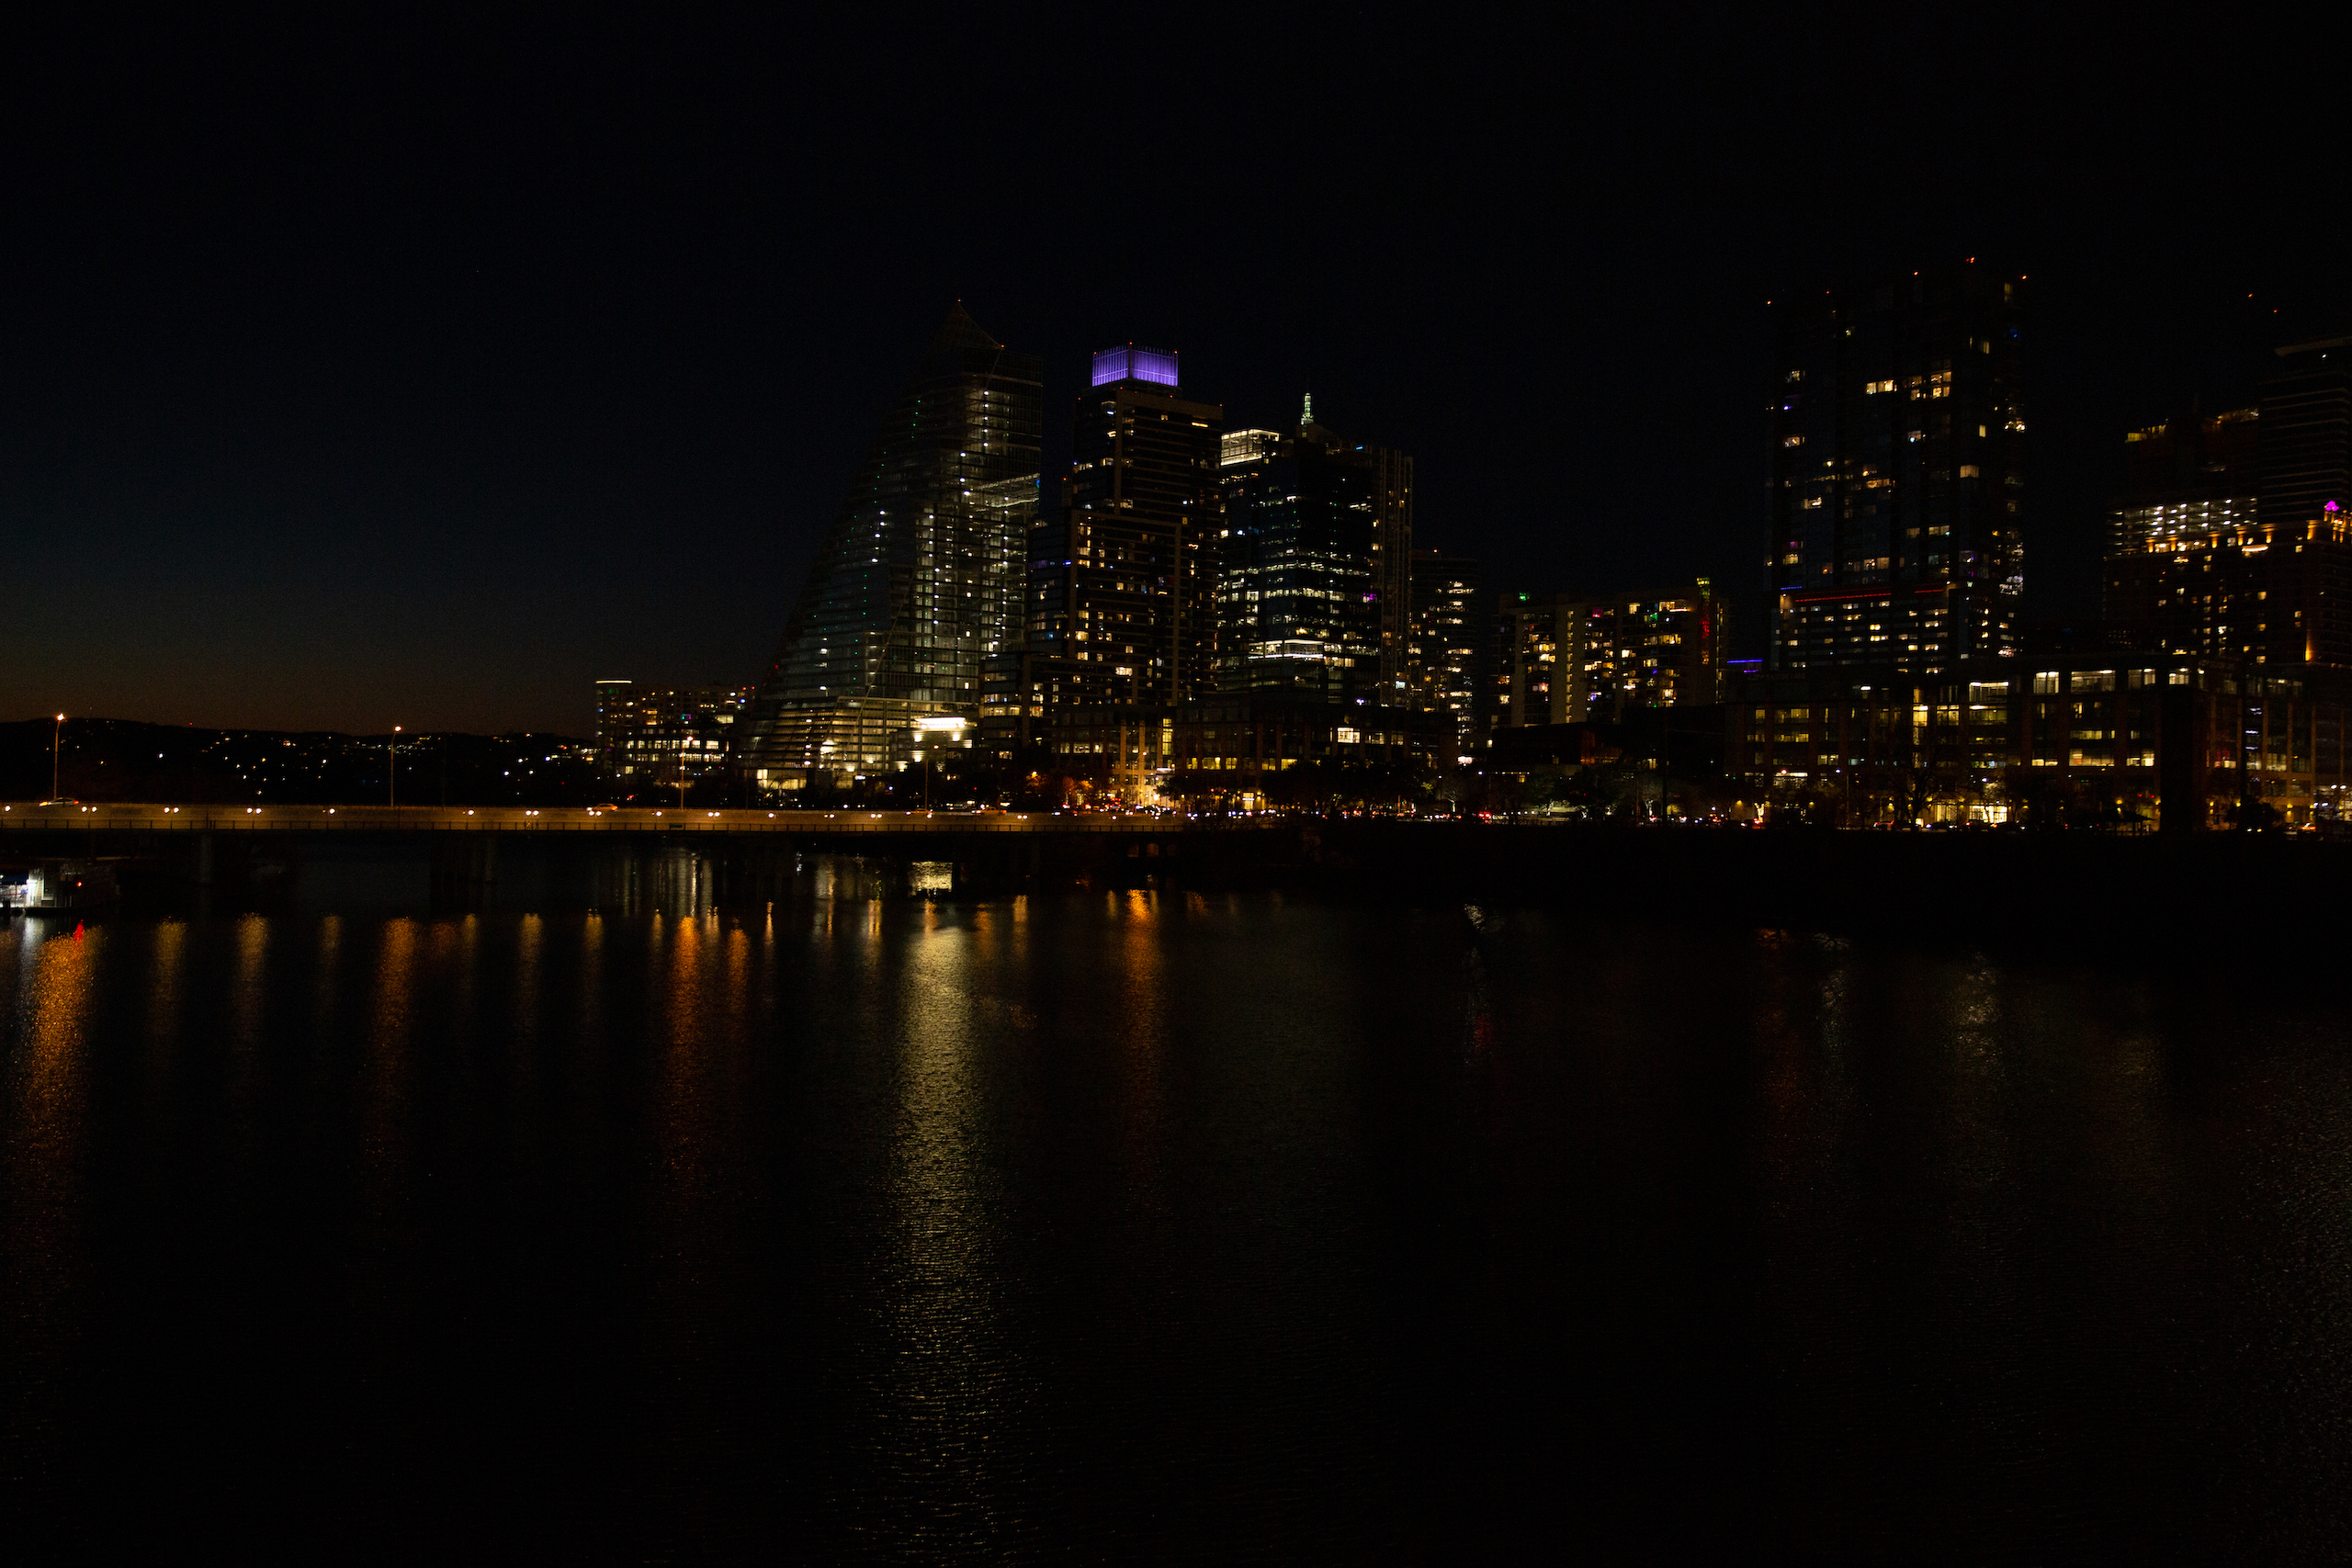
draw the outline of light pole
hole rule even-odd
[[[62,725],[64,716],[62,712],[55,716],[52,743],[52,787],[51,799],[54,800],[60,797],[60,783],[59,760],[62,737]]]
[[[397,806],[396,786],[396,751],[397,739],[401,728],[396,725],[393,729],[391,739],[388,740],[388,804],[393,807]]]

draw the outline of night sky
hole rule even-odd
[[[1324,423],[1419,457],[1418,540],[1483,557],[1490,587],[1597,590],[1707,572],[1742,591],[1744,652],[1758,651],[1769,311],[1781,293],[1968,257],[2030,277],[2029,614],[2080,617],[2096,608],[2098,537],[2127,430],[2178,407],[2246,402],[2276,343],[2352,330],[2341,140],[2312,70],[2321,39],[2216,11],[2177,43],[2059,30],[2039,12],[1887,9],[1815,24],[1684,10],[1525,26],[1495,12],[1154,8],[1012,26],[1005,11],[877,11],[875,29],[700,30],[660,11],[608,26],[552,7],[526,27],[273,19],[10,35],[0,169],[0,711],[291,728],[589,728],[591,681],[755,681],[875,423],[951,299],[1046,366],[1049,476],[1091,348],[1130,340],[1182,351],[1188,393],[1223,400],[1234,423],[1288,424],[1310,386]]]

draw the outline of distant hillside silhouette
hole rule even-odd
[[[387,736],[201,728],[93,717],[66,720],[60,754],[60,793],[84,801],[188,804],[374,804],[387,799]],[[431,733],[399,737],[398,780],[400,800],[413,805],[588,805],[603,799],[603,788],[582,739],[546,734],[479,735]],[[34,800],[50,795],[51,719],[0,724],[0,799]]]

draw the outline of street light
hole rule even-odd
[[[960,735],[968,721],[958,716],[930,716],[918,718],[913,728],[918,739],[939,736],[953,738]],[[930,807],[932,765],[931,753],[939,748],[935,740],[917,750],[915,758],[924,765],[923,808],[927,811]]]
[[[388,804],[396,808],[396,742],[401,727],[396,725],[393,728],[391,739],[388,740]]]
[[[62,738],[62,726],[64,716],[62,712],[55,716],[52,743],[52,780],[51,801],[61,796],[59,765],[60,744]]]

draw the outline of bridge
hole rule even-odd
[[[489,807],[327,806],[187,806],[111,804],[33,805],[0,804],[0,835],[94,832],[139,834],[217,833],[493,833],[503,834],[673,836],[710,834],[842,838],[1030,835],[1159,838],[1204,827],[1180,815],[1140,812],[853,811],[587,807]]]
[[[80,870],[119,864],[139,874],[212,886],[307,875],[301,868],[355,855],[428,866],[436,885],[483,886],[523,866],[587,865],[604,852],[686,852],[706,860],[729,889],[768,888],[808,852],[847,854],[911,863],[947,863],[957,888],[1035,886],[1040,878],[1120,883],[1167,874],[1178,862],[1250,860],[1283,836],[1252,830],[1294,825],[1273,818],[1191,818],[1169,813],[590,807],[0,803],[0,865]]]

